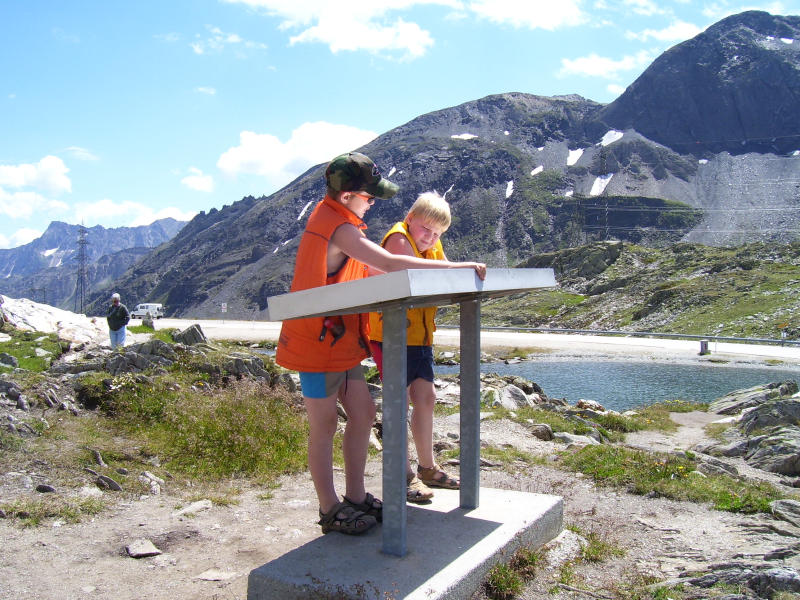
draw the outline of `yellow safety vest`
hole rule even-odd
[[[434,319],[437,308],[436,306],[407,309],[407,346],[431,346],[433,342],[433,333],[436,329]],[[440,240],[431,248],[423,252],[419,251],[408,229],[407,222],[398,222],[389,230],[380,244],[385,247],[386,242],[391,235],[399,233],[405,236],[409,242],[417,257],[436,260],[445,260],[444,251]],[[369,316],[370,330],[370,340],[383,342],[382,313],[371,312]]]

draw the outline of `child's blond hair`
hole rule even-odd
[[[435,191],[420,194],[406,215],[406,221],[411,217],[418,218],[435,225],[440,226],[444,232],[448,229],[451,223],[451,214],[449,205],[445,199]]]

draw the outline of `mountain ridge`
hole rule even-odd
[[[27,297],[67,309],[75,309],[75,292],[77,279],[79,246],[78,241],[80,230],[84,230],[87,276],[87,283],[90,289],[110,285],[138,260],[149,253],[151,249],[173,238],[186,223],[170,218],[164,218],[145,226],[106,228],[101,226],[85,227],[58,221],[51,222],[43,234],[27,244],[11,249],[0,249],[0,292],[13,297]]]
[[[800,93],[795,92],[795,78],[800,83],[800,29],[797,18],[750,11],[718,23],[696,37],[665,52],[613,103],[605,105],[574,95],[547,97],[515,92],[492,95],[422,115],[383,134],[359,150],[369,155],[402,190],[393,199],[377,202],[367,215],[367,236],[375,242],[394,221],[401,220],[418,193],[433,189],[447,195],[453,209],[453,223],[444,240],[450,259],[480,259],[495,267],[514,266],[533,255],[610,238],[653,246],[686,241],[721,246],[759,240],[788,243],[800,234],[799,151],[745,144],[721,148],[712,147],[719,140],[738,139],[729,115],[714,122],[716,128],[688,130],[703,146],[687,153],[678,143],[685,138],[665,138],[671,123],[696,119],[699,105],[710,111],[719,101],[718,89],[736,90],[736,98],[758,98],[760,102],[735,106],[757,112],[760,135],[794,135],[782,118],[788,107],[800,115]],[[264,318],[268,296],[288,291],[295,252],[310,207],[324,196],[324,164],[320,163],[271,196],[245,199],[198,216],[174,240],[147,256],[116,283],[118,288],[137,301],[163,302],[174,316],[220,317],[222,302],[232,318]],[[698,83],[686,65],[689,56],[699,60],[710,52],[727,65],[736,58],[767,74],[776,71],[790,84],[763,98],[749,69],[703,70],[708,81]],[[648,130],[631,99],[646,95],[649,104],[671,111]],[[679,85],[692,88],[682,96],[664,93]],[[95,307],[104,300],[105,290],[91,296]],[[767,31],[795,37],[768,39]]]

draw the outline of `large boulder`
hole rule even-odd
[[[790,380],[782,382],[776,382],[745,389],[736,390],[712,402],[707,409],[712,413],[731,415],[737,414],[748,408],[758,406],[770,400],[790,396],[798,392],[798,385],[796,381]]]
[[[798,527],[800,527],[800,501],[789,499],[780,499],[770,503],[770,507],[773,515],[781,519],[789,522]]]
[[[125,354],[130,352],[150,357],[155,356],[161,357],[171,361],[176,360],[177,356],[173,346],[159,339],[152,339],[145,342],[128,346],[125,350]]]
[[[19,363],[17,358],[9,354],[4,352],[0,352],[0,364],[10,366],[15,368],[19,366]]]
[[[770,472],[793,476],[800,475],[800,427],[783,427],[775,430],[769,435],[761,436],[758,445],[745,456],[745,461],[750,465]]]
[[[193,324],[184,330],[173,334],[172,337],[177,342],[188,346],[207,342],[208,341],[199,324]]]
[[[800,399],[788,398],[767,402],[759,405],[743,414],[738,426],[746,435],[750,435],[760,430],[772,427],[792,427],[800,423]]]

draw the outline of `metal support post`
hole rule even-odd
[[[407,423],[407,372],[406,330],[407,324],[406,309],[403,305],[386,309],[383,313],[383,473],[383,519],[382,530],[383,540],[382,551],[387,554],[404,557],[407,550],[406,522],[407,518],[406,501]]]
[[[480,300],[468,300],[460,303],[460,395],[460,507],[470,509],[477,508],[479,504],[480,429]]]

